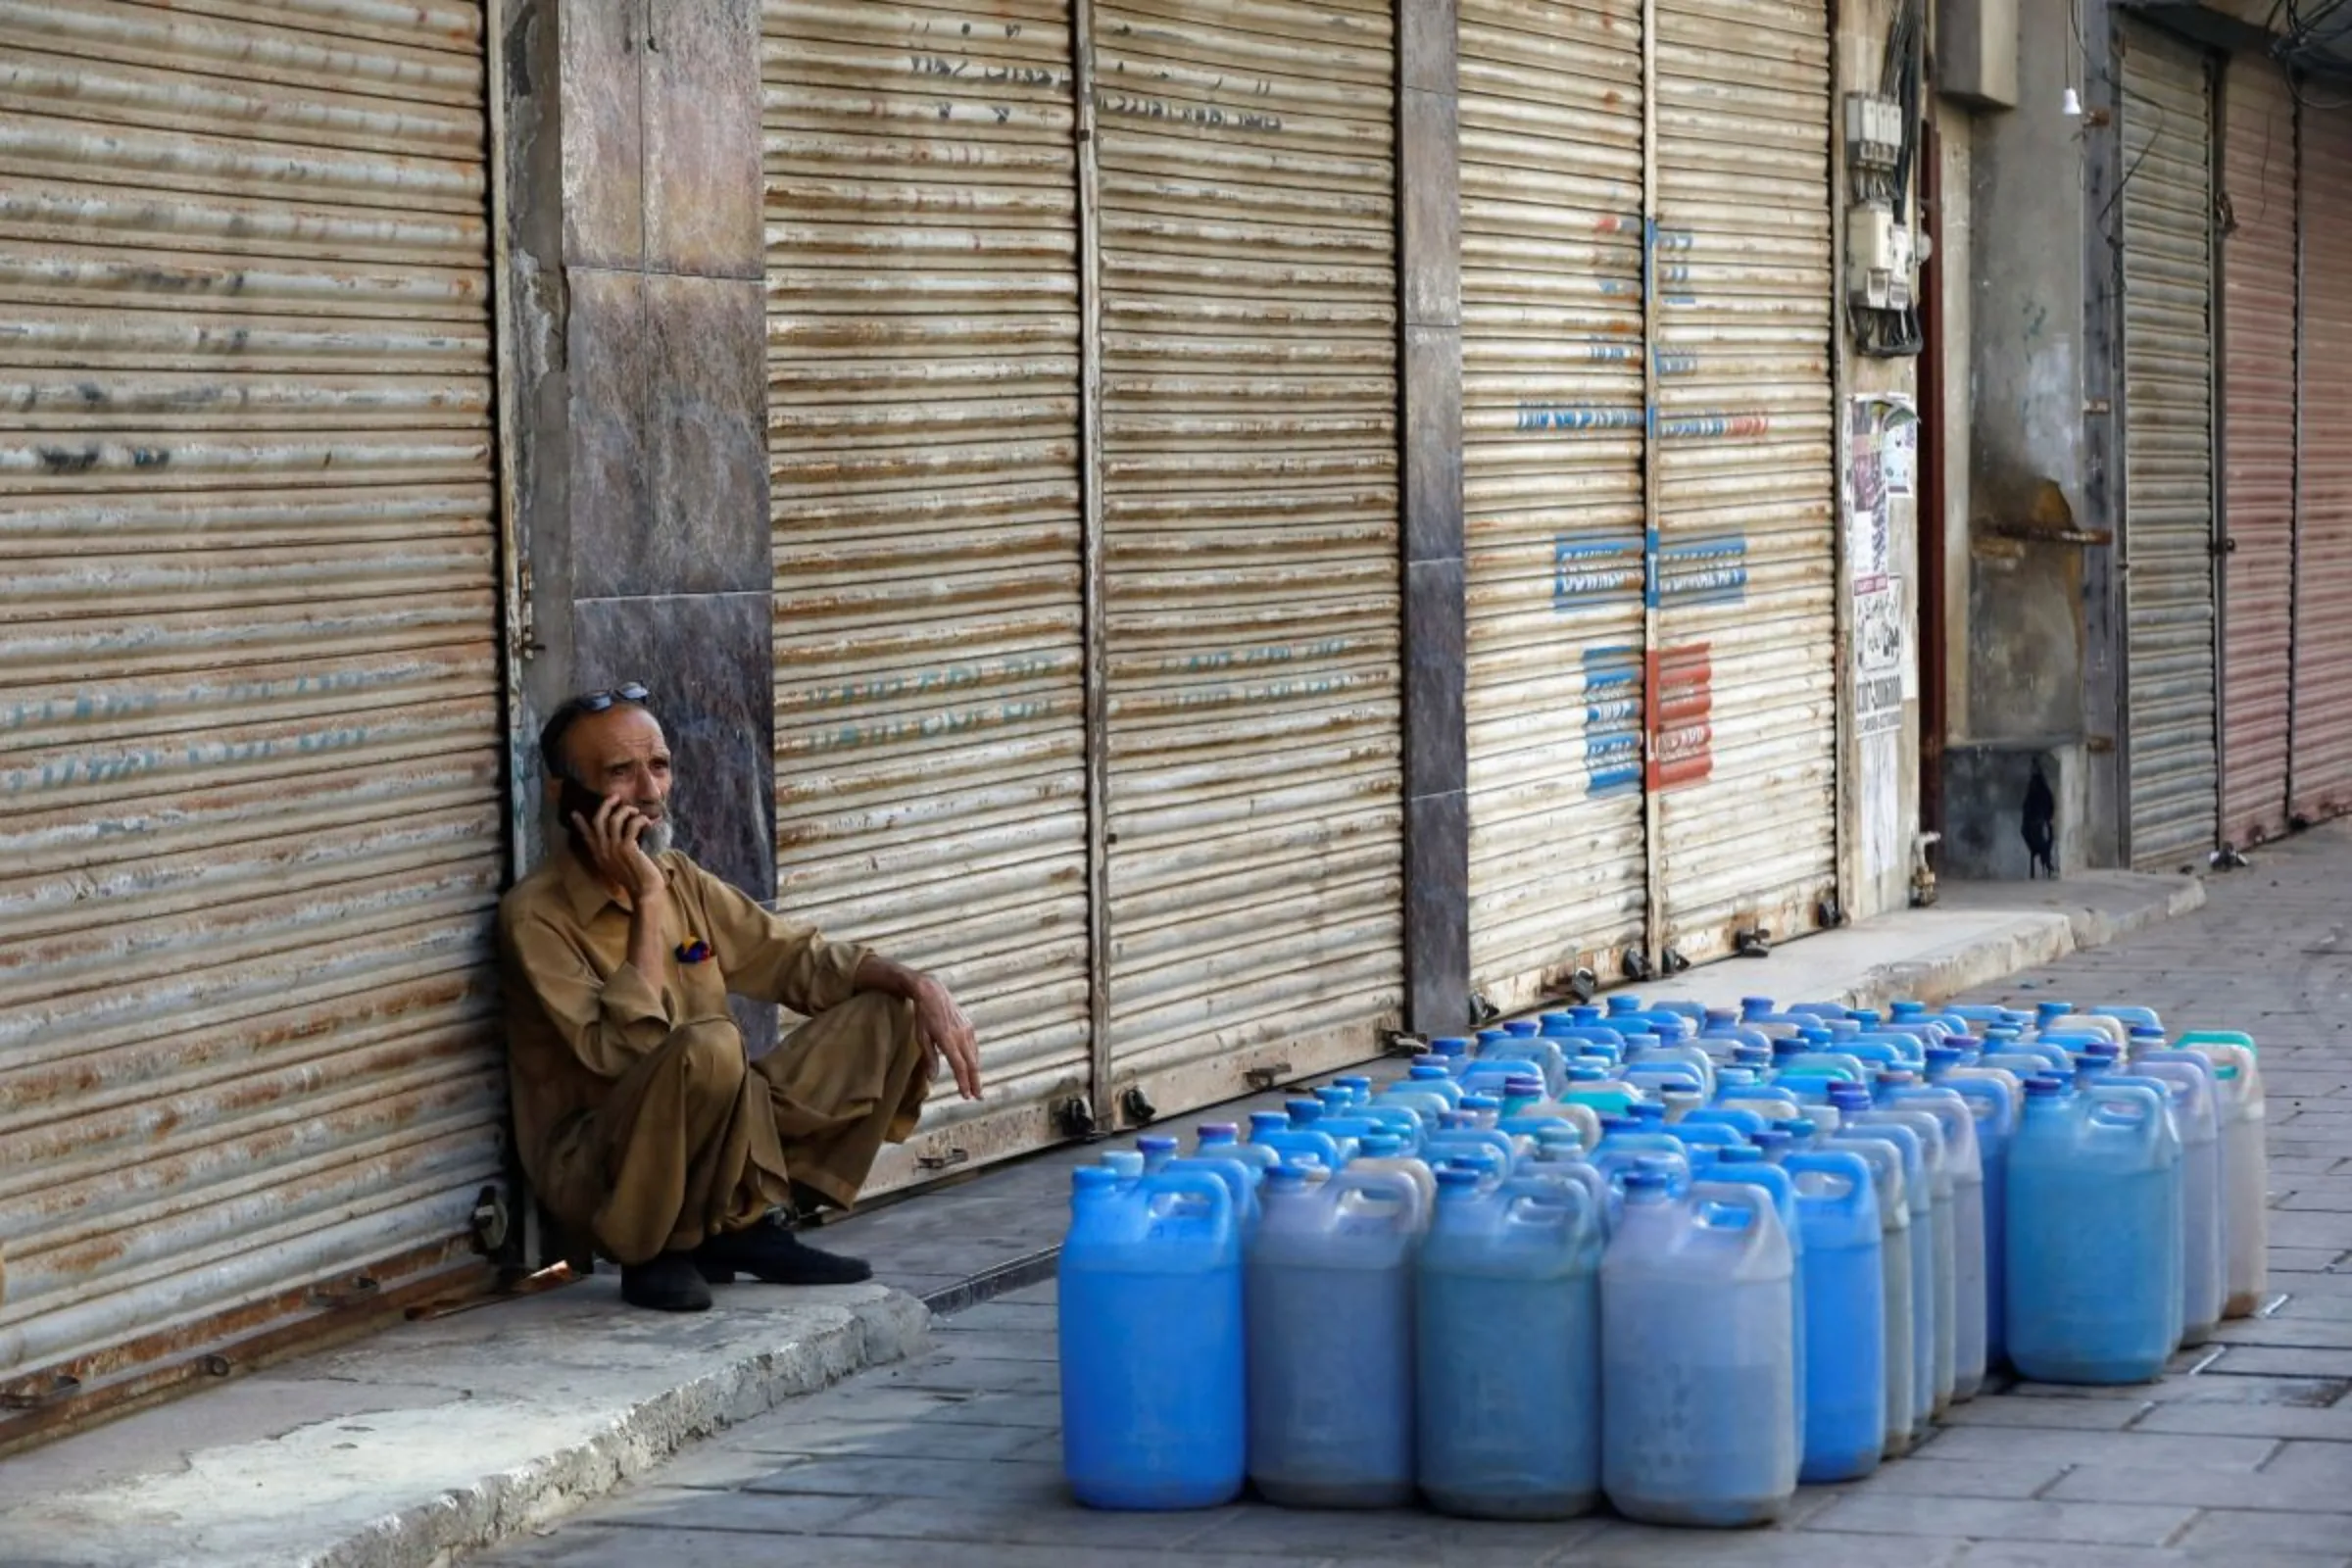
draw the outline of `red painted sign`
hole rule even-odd
[[[1646,788],[1655,792],[1702,782],[1711,774],[1711,656],[1709,644],[1700,643],[1663,649],[1648,655],[1644,687],[1646,713]]]

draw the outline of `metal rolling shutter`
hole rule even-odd
[[[2169,867],[2213,846],[2218,822],[2214,578],[2212,129],[2206,65],[2201,52],[2148,28],[2127,24],[2122,34],[2124,164],[2129,175],[2122,189],[2125,415],[2125,520],[2130,858],[2141,868]]]
[[[2223,497],[2230,552],[2225,558],[2222,682],[2223,755],[2221,837],[2242,847],[2278,836],[2286,827],[2289,676],[2292,637],[2296,439],[2295,355],[2297,220],[2295,108],[2279,68],[2252,55],[2230,60],[2224,87],[2223,180],[2229,223],[2224,240]]]
[[[989,1099],[975,1106],[941,1097],[913,1144],[887,1152],[873,1185],[897,1186],[929,1161],[990,1158],[1049,1141],[1054,1103],[1090,1089],[1089,910],[1081,563],[1079,248],[1071,27],[1055,0],[939,0],[908,6],[855,0],[767,0],[764,16],[771,466],[777,592],[774,634],[779,906],[941,973],[981,1033]]]
[[[1364,1054],[1401,1003],[1401,861],[1393,51],[1387,0],[1128,0],[1092,10],[1101,214],[1111,1046],[1116,1076],[1164,1109],[1231,1094],[1253,1071],[1297,1073]]]
[[[491,918],[505,860],[482,14],[470,3],[387,7],[345,0],[180,9],[59,0],[0,7],[0,1384],[24,1396],[122,1394],[193,1374],[196,1356],[297,1332],[340,1301],[388,1298],[469,1257],[468,1209],[500,1172],[504,1059],[491,1026]]]
[[[1642,66],[1638,14],[1600,0],[1464,0],[1459,23],[1467,568],[1472,985],[1499,1007],[1524,1005],[1583,965],[1613,977],[1623,949],[1645,947],[1647,877],[1642,783],[1643,581]]]
[[[2296,466],[2298,485],[2290,775],[2291,811],[2312,820],[2352,810],[2352,444],[2344,436],[2352,427],[2352,111],[2305,106],[2301,119],[2302,302],[2299,346],[2300,422]]]
[[[1657,628],[1651,651],[1651,783],[1658,800],[1664,945],[1692,962],[1731,951],[1740,930],[1764,930],[1776,941],[1815,928],[1820,902],[1836,893],[1836,661],[1829,21],[1824,0],[1658,0],[1656,55],[1657,201],[1654,251],[1659,463],[1652,570]]]

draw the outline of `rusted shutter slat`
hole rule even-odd
[[[2222,181],[2230,226],[2222,239],[2225,360],[2222,367],[2226,462],[2222,477],[2229,554],[2225,557],[2222,695],[2224,727],[2221,836],[2240,848],[2278,836],[2287,825],[2287,760],[2293,603],[2296,466],[2297,158],[2295,106],[2282,71],[2269,61],[2243,54],[2230,58],[2224,84]]]
[[[977,1106],[939,1095],[912,1144],[886,1152],[872,1186],[900,1186],[949,1158],[965,1164],[1033,1148],[1056,1136],[1050,1108],[1088,1092],[1090,1040],[1081,534],[1079,235],[1072,26],[1057,2],[872,4],[865,0],[766,0],[762,48],[768,268],[768,419],[776,587],[774,640],[779,906],[937,972],[953,987],[980,1032],[989,1098]]]
[[[1392,8],[1372,0],[1123,0],[1092,6],[1101,193],[1110,1009],[1114,1073],[1164,1109],[1237,1092],[1251,1067],[1310,1068],[1363,1056],[1400,1007],[1402,912]]]
[[[2121,200],[2124,237],[2125,521],[2131,858],[2142,868],[2169,868],[2207,852],[2216,841],[2218,801],[2214,556],[2214,408],[2211,97],[2205,59],[2194,47],[2139,24],[2125,24],[2122,80],[2126,179]]]
[[[474,1193],[500,1176],[503,1059],[492,1024],[490,920],[504,865],[483,24],[478,4],[218,3],[181,10],[102,0],[0,2],[0,1380],[70,1371],[90,1394],[166,1374],[171,1356],[301,1329],[318,1281],[464,1259]]]
[[[1596,0],[1465,0],[1460,20],[1465,532],[1469,606],[1467,652],[1472,983],[1505,1008],[1536,1000],[1586,966],[1614,979],[1624,950],[1645,946],[1647,875],[1643,795],[1644,348],[1642,239],[1642,62],[1639,8]]]
[[[1664,944],[1693,962],[1730,953],[1740,930],[1766,930],[1776,942],[1816,928],[1821,902],[1836,892],[1836,553],[1833,511],[1831,85],[1829,10],[1817,0],[1658,0],[1656,21],[1658,487],[1653,564],[1658,629],[1650,672],[1652,785],[1660,797]]]

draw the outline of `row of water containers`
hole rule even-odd
[[[1911,1447],[1950,1401],[1971,1398],[1995,1367],[2046,1382],[2108,1384],[2156,1379],[2172,1351],[2253,1307],[2264,1287],[2264,1104],[2252,1038],[2232,1031],[2168,1034],[2149,1009],[2044,1003],[2036,1011],[1895,1003],[1888,1013],[1751,999],[1737,1011],[1615,999],[1433,1046],[1394,1084],[1345,1076],[1241,1127],[1204,1126],[1189,1155],[1161,1137],[1078,1171],[1058,1280],[1065,1471],[1080,1502],[1131,1510],[1215,1506],[1250,1485],[1270,1502],[1304,1507],[1382,1507],[1414,1499],[1468,1517],[1560,1518],[1596,1504],[1650,1522],[1732,1527],[1776,1518],[1798,1484],[1855,1479]]]

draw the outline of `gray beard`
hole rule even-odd
[[[658,858],[666,853],[673,847],[674,823],[665,815],[662,820],[651,822],[639,836],[638,845],[642,852],[653,858]]]

